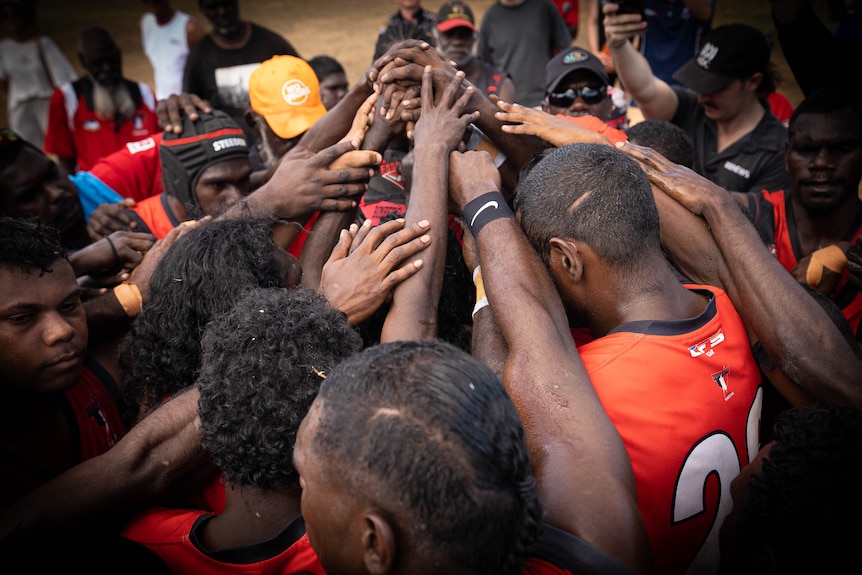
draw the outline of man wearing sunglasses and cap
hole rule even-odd
[[[603,65],[597,57],[586,49],[574,46],[558,54],[546,64],[546,88],[545,97],[541,105],[542,110],[553,115],[563,115],[571,117],[590,115],[615,128],[622,130],[626,129],[626,108],[624,97],[618,106],[612,96],[613,88]]]

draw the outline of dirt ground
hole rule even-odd
[[[243,17],[281,33],[293,44],[304,58],[327,54],[339,60],[346,69],[349,82],[356,82],[370,64],[379,27],[396,8],[396,0],[241,0],[241,13]],[[143,3],[138,0],[39,0],[39,30],[54,39],[80,72],[74,46],[78,33],[87,26],[101,25],[113,32],[123,51],[125,77],[152,84],[152,70],[141,50],[138,22],[144,10]],[[754,25],[771,37],[775,36],[769,14],[769,3],[765,0],[718,0],[714,24],[739,21]],[[801,99],[801,95],[775,41],[774,60],[785,79],[780,89],[795,106]],[[195,0],[173,0],[172,5],[195,16],[207,27]],[[587,47],[586,32],[583,25],[587,0],[580,0],[581,24],[575,43]],[[494,0],[469,0],[478,21]],[[425,1],[425,7],[436,11],[443,0]],[[5,126],[5,107],[0,112],[0,119]]]

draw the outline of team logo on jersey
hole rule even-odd
[[[730,369],[726,365],[720,372],[713,373],[711,376],[713,380],[723,392],[725,401],[727,401],[734,396],[734,392],[728,390],[727,382]]]
[[[396,161],[392,162],[384,162],[380,167],[380,173],[381,177],[402,189],[404,188],[402,176],[400,170],[400,161]]]
[[[130,142],[126,144],[126,146],[130,154],[135,154],[139,153],[155,148],[156,146],[155,140],[152,138],[146,138],[146,139]]]
[[[725,337],[720,328],[717,332],[708,338],[688,348],[690,353],[691,357],[698,357],[704,355],[711,358],[715,352],[714,348],[725,340]]]
[[[82,127],[85,131],[90,132],[96,132],[100,130],[101,125],[98,120],[87,120],[83,122]]]

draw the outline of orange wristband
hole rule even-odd
[[[142,307],[142,296],[137,285],[129,282],[123,282],[113,288],[113,292],[128,317],[134,317],[141,313]]]
[[[822,279],[823,269],[825,268],[837,273],[842,273],[847,262],[846,256],[841,248],[833,244],[812,253],[806,273],[806,282],[812,287],[817,287]]]

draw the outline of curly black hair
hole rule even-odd
[[[240,218],[213,221],[183,235],[167,250],[152,276],[149,285],[150,301],[135,319],[120,349],[120,366],[123,372],[126,419],[132,424],[167,398],[194,383],[198,373],[201,335],[206,324],[220,314],[229,310],[248,287],[283,287],[284,271],[276,257],[276,246],[271,238],[271,223],[266,220]]]
[[[203,444],[223,471],[226,483],[233,486],[253,486],[269,490],[285,487],[300,493],[299,476],[293,464],[293,450],[299,425],[317,394],[321,381],[341,361],[360,350],[361,339],[342,312],[332,308],[323,296],[308,288],[297,287],[293,289],[269,288],[250,288],[243,294],[230,311],[213,320],[205,329],[201,342],[201,367],[196,384],[200,391],[199,408]]]
[[[50,226],[45,225],[37,218],[22,218],[0,217],[0,264],[15,265],[23,271],[39,270],[39,276],[53,271],[50,265],[59,259],[67,257],[66,249],[62,245],[58,230]]]
[[[500,381],[485,365],[453,345],[439,341],[404,341],[373,346],[343,361],[320,386],[321,413],[317,430],[308,448],[326,460],[325,472],[349,486],[350,491],[382,508],[402,526],[415,532],[408,537],[417,545],[417,552],[453,565],[461,565],[477,574],[510,575],[518,573],[539,530],[541,512],[525,437],[517,411]]]

